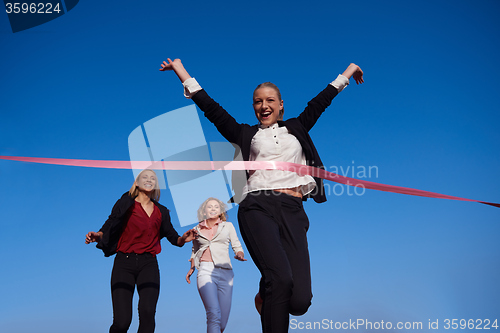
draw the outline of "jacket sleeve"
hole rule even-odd
[[[113,255],[116,251],[117,245],[123,229],[123,223],[129,208],[130,208],[133,203],[134,199],[126,191],[122,196],[114,205],[112,209],[111,213],[106,221],[99,231],[101,231],[103,234],[100,240],[97,244],[96,247],[102,250],[106,257]]]
[[[306,129],[308,132],[313,127],[318,119],[321,115],[331,103],[333,99],[338,93],[337,88],[329,84],[326,88],[310,101],[309,101],[307,106],[301,114],[297,118]]]
[[[227,225],[228,227],[230,240],[233,251],[235,255],[239,252],[244,252],[240,242],[237,236],[236,231],[232,223],[228,222],[227,221]]]
[[[195,241],[193,241],[192,250],[191,254],[190,259],[194,259],[196,253],[195,246]]]
[[[240,135],[244,124],[240,124],[221,106],[208,95],[204,89],[202,89],[195,94],[192,99],[203,112],[206,118],[215,125],[217,129],[225,139],[232,143],[237,143],[239,135]]]
[[[199,241],[196,239],[195,238],[192,242],[192,250],[190,259],[194,259],[195,256],[197,251],[199,248]],[[199,232],[196,227],[194,229],[198,232]]]
[[[156,202],[155,203],[160,209],[161,214],[162,216],[162,220],[160,230],[160,240],[164,237],[166,237],[169,242],[174,246],[178,246],[177,241],[180,236],[174,228],[171,223],[170,215],[168,209],[164,206]]]

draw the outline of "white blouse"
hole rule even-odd
[[[300,144],[297,138],[288,132],[287,127],[279,127],[277,123],[265,128],[259,128],[251,142],[249,161],[274,161],[289,162],[304,165],[306,165],[306,160]],[[243,194],[260,190],[268,190],[290,188],[298,188],[302,195],[310,193],[316,186],[315,180],[310,175],[300,176],[296,172],[277,170],[256,170],[250,172],[250,176],[243,190]]]
[[[300,144],[296,137],[288,133],[287,127],[279,127],[278,124],[274,124],[267,128],[260,128],[251,141],[250,161],[274,161],[289,162],[304,165],[306,165],[306,160]],[[267,190],[291,188],[297,188],[304,196],[314,190],[316,184],[312,176],[299,176],[296,172],[277,170],[256,170],[250,172],[250,176],[243,190],[243,194],[260,190]],[[198,82],[193,78],[189,78],[183,84],[185,97],[190,98],[195,94],[202,89]],[[349,79],[342,75],[338,75],[338,77],[330,84],[336,88],[339,93],[349,84]]]

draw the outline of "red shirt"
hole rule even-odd
[[[154,255],[161,253],[161,248],[159,236],[162,217],[161,213],[158,207],[155,204],[153,212],[149,217],[139,202],[135,201],[129,212],[130,215],[118,242],[117,251],[125,253],[137,253],[135,254],[150,253]]]

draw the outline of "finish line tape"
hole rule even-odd
[[[500,208],[500,204],[453,196],[415,189],[378,183],[342,176],[319,168],[286,162],[254,161],[160,161],[156,162],[146,161],[117,161],[95,160],[66,159],[48,158],[22,157],[8,156],[0,156],[0,160],[5,160],[54,165],[72,166],[98,168],[123,169],[134,169],[173,170],[182,170],[187,171],[198,170],[276,170],[291,171],[303,176],[307,175],[351,186],[364,188],[381,191],[424,197],[444,199],[475,202],[493,206]]]

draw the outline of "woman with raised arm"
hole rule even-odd
[[[180,237],[171,224],[169,212],[166,207],[158,203],[160,195],[156,174],[153,170],[145,169],[138,175],[131,188],[116,202],[108,219],[98,232],[88,232],[85,240],[86,244],[97,242],[97,247],[101,249],[107,258],[116,253],[111,278],[111,286],[113,310],[113,321],[109,333],[123,333],[127,332],[132,320],[132,300],[136,285],[139,296],[139,324],[138,333],[153,333],[155,329],[155,313],[160,287],[160,279],[158,263],[156,256],[161,250],[160,240],[165,236],[172,245],[181,247],[196,237],[192,228]]]
[[[190,284],[190,277],[198,268],[197,281],[198,290],[206,311],[207,323],[207,333],[220,333],[224,331],[228,320],[231,307],[234,275],[228,251],[230,243],[237,260],[246,261],[242,247],[232,223],[226,221],[227,217],[225,204],[218,199],[211,197],[204,201],[198,210],[198,221],[202,221],[194,229],[198,237],[193,241],[192,254],[190,260],[191,266],[186,276],[186,281]]]
[[[309,221],[303,209],[302,201],[310,197],[319,203],[326,201],[322,180],[308,176],[301,176],[293,172],[277,170],[257,170],[246,174],[247,181],[242,192],[243,200],[239,203],[238,220],[242,236],[252,258],[262,275],[258,294],[255,299],[257,308],[261,314],[263,333],[282,333],[288,331],[289,321],[289,314],[301,315],[307,312],[312,300],[310,265],[307,240]],[[160,71],[173,70],[183,83],[185,96],[192,99],[228,141],[237,144],[245,161],[282,161],[322,168],[323,164],[308,133],[320,116],[330,104],[334,97],[349,84],[349,80],[352,76],[357,84],[363,83],[363,72],[358,65],[352,64],[312,100],[298,117],[283,121],[283,101],[278,88],[270,82],[260,84],[253,92],[253,108],[259,124],[252,126],[239,123],[231,116],[202,89],[195,79],[190,76],[179,59],[169,60],[161,65]]]

